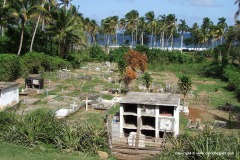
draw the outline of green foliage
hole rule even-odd
[[[228,89],[231,91],[235,91],[236,95],[236,96],[238,99],[239,101],[240,99],[240,76],[239,67],[236,67],[228,65],[224,70],[224,75],[228,81]]]
[[[215,132],[216,128],[209,124],[206,124],[206,126],[202,132],[197,133],[197,135],[191,135],[187,133],[183,134],[176,138],[170,138],[170,145],[167,146],[156,159],[164,159],[167,157],[170,159],[175,160],[179,160],[187,159],[185,160],[198,159],[232,159],[236,160],[240,158],[240,143],[239,135],[228,135],[221,133]]]
[[[107,56],[100,46],[96,45],[95,45],[93,46],[92,46],[88,49],[89,55],[92,60],[101,61],[105,61],[109,58]]]
[[[118,68],[119,74],[120,72],[120,77],[122,77],[123,79],[125,69],[127,64],[126,63],[124,59],[119,59],[117,62]]]
[[[224,71],[223,70],[224,66],[220,63],[212,62],[214,63],[209,64],[211,65],[206,65],[203,70],[204,70],[204,74],[209,77],[213,77],[222,78],[224,77],[222,76]]]
[[[37,110],[32,112],[28,114],[24,117],[20,117],[15,114],[13,115],[19,120],[15,121],[13,120],[11,116],[13,116],[6,111],[2,112],[3,115],[8,116],[8,123],[4,123],[4,128],[8,128],[1,132],[1,138],[7,141],[17,143],[22,145],[33,146],[40,143],[52,143],[56,135],[56,131],[59,127],[58,123],[55,119],[54,114],[45,109],[39,109]]]
[[[194,54],[194,58],[196,63],[201,63],[205,61],[206,59],[206,54],[205,56],[204,52],[198,52]]]
[[[60,121],[55,118],[54,112],[43,108],[44,109],[38,109],[29,113],[25,116],[21,116],[14,112],[10,112],[6,111],[0,112],[0,139],[6,141],[15,143],[27,146],[34,146],[42,144],[48,144],[65,150],[65,149],[73,151],[79,151],[91,153],[97,153],[98,150],[107,150],[107,145],[106,132],[105,127],[101,124],[99,124],[104,122],[99,121],[96,124],[92,123],[88,123],[88,121],[81,123],[73,123],[75,124],[68,123],[64,123]]]
[[[22,75],[24,71],[24,67],[21,61],[21,60],[18,56],[11,54],[0,54],[0,81],[12,81],[18,78]]]
[[[57,70],[61,68],[72,68],[71,62],[70,64],[68,61],[67,61],[57,56],[47,56],[49,61],[48,60],[49,64],[49,69],[50,71]]]
[[[1,37],[0,38],[0,53],[7,53],[8,51],[8,49],[7,44],[10,39],[9,37],[5,36]]]
[[[75,68],[79,68],[81,64],[82,60],[82,56],[83,56],[81,53],[77,52],[72,52],[68,54],[67,57],[67,61],[71,63],[74,69]]]
[[[146,53],[148,58],[148,62],[151,63],[163,64],[176,63],[184,64],[185,63],[191,63],[193,60],[192,56],[191,56],[187,54],[182,54],[178,51],[166,51],[159,49],[153,49]]]
[[[65,67],[71,68],[71,64],[68,62],[59,57],[55,56],[57,57],[50,56],[43,53],[33,52],[29,52],[23,56],[22,57],[23,62],[27,68],[29,73],[37,74],[38,73],[45,71],[49,71],[56,70],[60,68],[67,68]]]
[[[116,62],[120,60],[123,60],[124,59],[124,55],[126,54],[129,49],[130,48],[126,47],[122,46],[122,47],[117,48],[110,51],[109,55],[109,59],[112,63],[112,61]]]
[[[147,72],[146,72],[142,75],[141,79],[143,83],[146,87],[148,90],[150,86],[153,80],[153,79],[149,73]]]
[[[179,79],[178,86],[180,91],[184,96],[185,97],[188,92],[191,91],[192,87],[192,83],[191,78],[185,75],[182,75]]]
[[[73,124],[64,124],[59,131],[58,135],[56,139],[57,141],[57,146],[62,149],[77,150],[84,152],[88,152],[95,153],[99,150],[105,149],[107,146],[106,139],[104,138],[106,135],[104,128],[98,127],[94,125],[91,125],[87,123],[81,123],[75,124],[77,123]]]
[[[28,53],[23,56],[22,55],[23,62],[27,68],[30,74],[31,73],[36,74],[40,72],[40,71],[49,70],[50,70],[49,61],[49,60],[46,55],[47,54],[34,52],[30,52]]]
[[[135,51],[142,53],[143,53],[147,54],[150,50],[148,46],[146,45],[136,45]]]

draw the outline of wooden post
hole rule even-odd
[[[141,117],[138,117],[137,126],[137,131],[135,141],[135,150],[138,150],[139,143],[140,135],[140,129],[142,121],[141,123]]]
[[[228,126],[230,130],[231,127],[231,123],[230,125],[231,121],[231,113],[230,106],[228,106],[229,108],[228,107],[229,113],[229,119]]]
[[[86,97],[86,112],[88,109],[88,97]]]

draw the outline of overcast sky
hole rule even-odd
[[[177,19],[185,19],[188,25],[192,27],[192,24],[196,22],[200,25],[204,17],[209,17],[211,21],[215,24],[218,22],[218,18],[225,17],[227,20],[228,25],[234,25],[234,21],[233,17],[237,9],[237,5],[234,5],[234,0],[73,0],[72,3],[73,4],[80,7],[79,12],[83,13],[84,17],[88,17],[95,20],[99,23],[103,19],[109,16],[117,15],[122,19],[126,13],[134,9],[139,12],[140,16],[144,16],[147,12],[151,11],[155,11],[155,16],[171,14],[175,14]]]

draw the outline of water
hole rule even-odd
[[[122,33],[118,33],[117,36],[117,42],[118,43],[114,42],[114,36],[111,36],[110,39],[110,46],[121,46],[127,43],[125,42],[128,41],[127,45],[131,45],[132,44],[131,39],[132,39],[130,35],[123,35]],[[97,35],[97,39],[98,45],[101,45],[103,46],[107,43],[105,42],[104,41],[104,36],[102,35]],[[174,48],[180,48],[181,46],[181,37],[179,36],[178,38],[174,38]],[[184,33],[184,39],[192,37],[190,33]],[[156,46],[157,48],[161,48],[161,43],[160,45],[159,38],[156,42]],[[193,45],[187,46],[183,43],[183,48],[194,48],[194,46]],[[151,42],[151,37],[149,34],[149,42],[146,44],[144,45],[149,45],[147,46],[151,47],[150,40]],[[165,46],[170,47],[171,45],[171,38],[168,43],[167,45],[166,43],[166,39],[165,42]],[[220,44],[220,40],[218,40],[214,45],[213,47],[216,47],[216,45]],[[203,45],[202,48],[206,48],[207,47]],[[138,42],[138,44],[141,44],[141,42]],[[154,37],[153,38],[154,40]]]

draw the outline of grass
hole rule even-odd
[[[41,146],[34,148],[30,148],[10,143],[4,142],[0,142],[0,159],[3,160],[25,160],[29,159],[34,160],[77,160],[97,160],[100,158],[96,156],[88,156],[84,154],[79,152],[75,152],[66,154],[67,153],[60,152],[57,150],[48,146]]]
[[[120,105],[119,104],[113,107],[108,110],[108,114],[113,115],[117,113],[118,112],[120,112]]]
[[[236,99],[235,94],[234,92],[231,92],[226,89],[227,87],[227,83],[218,79],[201,77],[202,76],[196,75],[192,76],[191,77],[193,81],[193,86],[197,87],[196,88],[196,90],[194,92],[195,95],[199,94],[201,92],[205,92],[209,97],[211,101],[211,106],[215,108],[221,105],[223,105],[227,102],[232,104],[237,107],[240,108],[240,104],[238,100]]]
[[[179,120],[179,124],[180,130],[184,130],[185,129],[188,122],[188,118],[185,118],[187,117],[181,114],[180,115]]]
[[[114,96],[106,94],[103,94],[101,97],[104,99],[111,100],[115,97]]]

